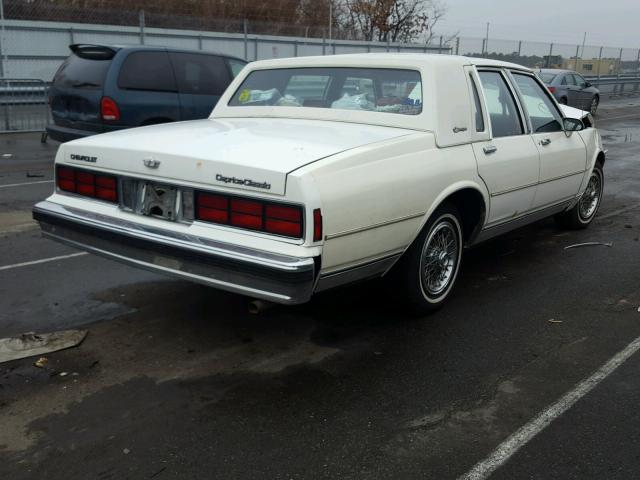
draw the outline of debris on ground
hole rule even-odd
[[[574,244],[564,247],[565,250],[575,248],[589,246],[603,246],[612,247],[614,243],[608,242],[586,242],[582,243]]]
[[[61,377],[64,377],[68,375],[68,372],[62,372],[58,375]]]
[[[42,178],[46,175],[42,174],[38,174],[27,172],[26,175],[27,178]]]
[[[553,318],[552,318],[548,320],[548,322],[553,323],[561,323],[564,321],[560,320],[557,320]]]
[[[48,362],[48,358],[44,357],[40,357],[35,363],[34,361],[34,366],[38,367],[39,368],[44,368]]]
[[[124,448],[123,451],[124,454],[127,455],[130,453],[130,449],[126,448]]]
[[[55,332],[39,334],[32,332],[25,333],[16,337],[0,338],[0,363],[33,356],[40,355],[77,346],[83,341],[87,334],[87,330],[64,330]],[[47,361],[46,357],[42,357],[34,364],[42,368]],[[43,359],[42,365],[37,364]]]

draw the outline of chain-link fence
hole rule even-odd
[[[75,43],[98,44],[137,44],[219,52],[252,61],[267,58],[373,52],[399,52],[448,53],[508,61],[534,68],[559,68],[576,70],[611,95],[638,93],[638,79],[640,75],[640,49],[589,45],[438,35],[422,36],[419,42],[393,42],[386,35],[386,41],[368,40],[363,38],[381,38],[351,29],[340,28],[328,7],[334,0],[237,0],[233,2],[153,0],[138,0],[135,5],[145,7],[133,10],[129,1],[121,0],[0,0],[0,77],[8,92],[16,82],[7,83],[7,79],[38,79],[49,83],[60,64],[69,54],[68,46]],[[299,9],[302,3],[316,9],[302,17]],[[300,23],[302,18],[316,20],[311,24]]]

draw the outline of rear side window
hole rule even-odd
[[[563,85],[568,85],[575,86],[576,84],[575,80],[573,75],[569,74],[568,74],[564,76],[562,82]]]
[[[124,89],[152,91],[163,91],[176,92],[176,86],[172,67],[166,52],[160,51],[155,51],[151,52],[135,52],[130,54],[125,60],[122,65],[118,80],[118,87]]]
[[[485,130],[483,117],[481,105],[477,88],[474,80],[472,75],[469,75],[472,87],[474,99],[474,104],[475,108],[474,113],[476,129],[476,132],[482,132]]]
[[[484,71],[479,73],[486,101],[492,129],[493,138],[517,135],[523,134],[523,128],[520,116],[513,97],[506,84],[504,79],[500,73],[491,71]]]
[[[230,81],[227,68],[222,58],[216,56],[200,54],[176,53],[169,53],[175,71],[179,93],[206,95],[221,95]]]
[[[111,63],[111,59],[90,59],[78,57],[77,55],[73,54],[66,59],[58,70],[53,80],[53,85],[57,87],[92,89],[101,89],[108,70]]]

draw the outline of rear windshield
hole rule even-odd
[[[77,55],[73,54],[66,59],[58,70],[53,81],[53,85],[59,87],[64,87],[90,89],[98,89],[102,88],[107,71],[111,63],[111,59],[90,59],[78,57]]]
[[[555,78],[557,75],[558,74],[548,73],[540,73],[539,76],[544,83],[548,84],[552,83]]]
[[[319,67],[321,68],[302,68],[259,70],[250,73],[235,93],[230,101],[228,106],[264,106],[307,107],[370,111],[410,115],[419,114],[422,110],[422,87],[420,73],[411,70],[364,68]]]

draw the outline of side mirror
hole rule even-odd
[[[564,118],[563,121],[563,127],[565,132],[569,132],[580,131],[584,129],[585,128],[583,123],[581,120],[573,118]]]
[[[585,81],[585,88],[593,87],[592,86],[592,84],[591,83],[587,81],[586,83]]]

